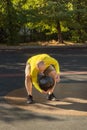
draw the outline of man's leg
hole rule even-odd
[[[26,90],[28,95],[32,95],[32,84],[30,76],[26,76],[25,79],[25,84]]]
[[[32,82],[30,74],[30,65],[28,64],[26,64],[25,73],[25,85],[28,96],[27,101],[27,103],[31,104],[29,103],[33,103],[32,90]]]
[[[47,99],[53,101],[57,100],[56,99],[56,98],[53,92],[55,87],[55,85],[53,88],[48,91]]]
[[[47,99],[50,100],[55,101],[56,99],[55,95],[53,93],[56,85],[55,72],[56,71],[52,71],[47,75],[50,76],[54,79],[54,83],[55,81],[53,88],[48,90],[48,94]]]

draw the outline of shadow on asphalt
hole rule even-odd
[[[37,110],[41,110],[40,111],[44,109],[44,110],[49,111],[49,110],[52,111],[52,110],[54,111],[60,109],[69,110],[73,110],[78,111],[87,112],[87,98],[86,94],[87,94],[85,90],[86,90],[86,85],[83,89],[82,87],[84,87],[80,84],[77,84],[77,87],[72,84],[73,83],[69,84],[61,84],[63,83],[59,84],[59,88],[58,86],[56,87],[54,92],[56,96],[59,100],[60,101],[56,101],[48,102],[46,98],[46,95],[43,95],[37,91],[35,90],[37,89],[33,88],[33,94],[35,102],[36,103],[32,104],[32,107]],[[23,106],[29,109],[28,107],[29,107],[26,103],[26,92],[25,88],[20,88],[22,89],[18,89],[13,91],[9,93],[3,102],[5,101],[7,103],[13,106],[20,106],[24,107]]]
[[[11,51],[5,52],[5,51],[0,52],[0,75],[1,73],[0,82],[0,96],[4,96],[13,90],[23,88],[23,90],[24,96],[26,92],[24,90],[24,71],[26,60],[34,53],[32,52],[37,53],[32,50],[25,50],[21,51],[15,51],[9,52]],[[54,50],[50,49],[49,51],[46,51],[58,60],[60,64],[60,67],[61,71],[87,71],[87,49],[84,51],[79,50],[79,52],[76,50],[70,50],[66,51],[62,50],[59,51],[58,49]],[[66,98],[74,98],[78,99],[87,100],[87,82],[76,80],[79,79],[78,76],[70,79],[70,75],[69,77],[66,77],[62,76],[63,80],[64,79],[61,84],[62,87],[59,87],[57,91],[55,89],[55,93],[59,99],[64,102],[67,102],[63,100]],[[15,107],[13,108],[7,103],[8,104],[4,105],[4,101],[0,101],[0,120],[2,120],[6,122],[11,122],[15,120],[19,120],[36,119],[48,120],[52,121],[55,120],[62,121],[61,119],[57,119],[49,116],[44,116],[33,113],[31,112],[33,111],[25,111],[24,109],[20,109]],[[78,102],[70,100],[71,101],[66,101],[70,104],[59,104],[60,100],[55,106],[54,104],[49,104],[45,101],[46,102],[40,102],[40,104],[48,106],[48,108],[45,108],[49,110],[49,107],[51,107],[50,109],[54,110],[57,108],[65,109],[68,110],[72,110],[83,111],[87,112],[87,103]],[[15,76],[11,77],[4,75],[2,78],[2,74],[14,74],[12,75],[18,74],[22,74],[22,76]],[[37,98],[40,99],[41,97],[36,91]],[[39,107],[37,104],[36,109],[40,109],[40,105]],[[17,102],[14,103],[13,101],[10,102],[13,102],[13,105],[16,105]],[[41,54],[42,53],[46,52],[42,49],[42,50]],[[19,103],[19,105],[25,105],[25,102],[24,104]],[[39,104],[39,100],[35,100],[38,101]],[[20,98],[20,93],[19,96]]]
[[[28,58],[38,53],[47,53],[49,54],[58,60],[60,64],[60,69],[62,72],[65,71],[87,71],[87,49],[77,49],[73,48],[68,50],[59,48],[52,48],[50,49],[46,48],[41,48],[41,50],[37,48],[32,49],[30,48],[31,49],[17,50],[11,50],[7,51],[5,50],[0,51],[0,96],[4,96],[5,95],[9,92],[15,89],[20,88],[24,86],[24,74],[25,64]],[[76,83],[76,79],[73,80],[68,78],[69,79],[68,82],[72,82],[71,83],[75,81]],[[17,74],[23,75],[21,76],[17,76]],[[67,77],[62,76],[62,78],[64,78],[65,79]],[[67,82],[63,80],[62,82]],[[79,80],[78,82],[80,82]],[[12,76],[9,76],[10,75]]]
[[[67,102],[70,104],[65,104],[67,105],[63,104],[65,105],[57,103],[56,105],[49,104],[43,103],[41,104],[47,105],[49,107],[54,107],[59,109],[60,107],[60,109],[69,110],[74,110],[87,112],[87,103],[80,103],[69,101],[71,102]]]
[[[6,123],[10,123],[16,121],[16,122],[19,121],[23,121],[21,120],[26,121],[32,120],[30,121],[34,120],[33,121],[37,119],[40,120],[44,120],[52,122],[53,121],[64,121],[64,119],[57,118],[50,115],[48,116],[44,114],[45,115],[39,114],[37,114],[31,111],[26,111],[26,110],[15,107],[12,107],[7,104],[4,105],[0,104],[0,120],[6,122]]]

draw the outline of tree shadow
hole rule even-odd
[[[87,112],[87,103],[83,103],[71,101],[69,103],[71,104],[65,105],[58,105],[57,103],[56,107],[69,110],[74,110]]]
[[[64,103],[66,104],[59,103],[60,101],[56,101],[56,105],[49,103],[51,104],[45,103],[41,103],[50,107],[56,108],[60,109],[59,108],[61,109],[68,110],[73,110],[80,111],[87,112],[87,103],[83,103],[71,101],[67,101],[68,104]],[[63,102],[65,102],[64,100]],[[57,102],[58,102],[58,103],[57,103]]]
[[[37,120],[38,122],[38,120],[51,121],[49,122],[56,121],[63,121],[65,120],[58,117],[53,117],[52,115],[48,115],[40,113],[36,113],[32,111],[21,109],[17,107],[12,106],[9,104],[5,103],[1,104],[3,103],[0,103],[0,120],[6,122],[7,123],[11,123],[15,121],[17,122],[18,121],[27,121],[31,120],[29,121],[33,120]]]
[[[37,101],[40,102],[40,103],[48,106],[48,108],[55,110],[55,108],[59,109],[60,107],[60,109],[71,110],[75,110],[81,112],[79,111],[87,112],[87,88],[86,83],[79,82],[73,83],[69,82],[71,83],[61,83],[57,84],[56,89],[55,87],[54,93],[58,100],[59,101],[54,101],[49,103],[46,99],[45,100],[41,100],[42,97],[42,99],[46,98],[47,97],[43,96],[34,90],[36,95],[34,96],[39,98],[38,99]]]

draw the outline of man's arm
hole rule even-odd
[[[55,68],[57,73],[59,74],[60,73],[60,69],[59,64],[57,60],[53,58],[51,58],[51,60],[50,64],[54,65]]]
[[[39,85],[37,81],[37,78],[32,78],[32,82],[34,86],[38,91],[42,93],[42,90]]]

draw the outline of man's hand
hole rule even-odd
[[[50,89],[49,89],[46,91],[42,90],[43,95],[44,94],[46,94],[50,93],[48,92],[53,93],[54,88]]]
[[[49,92],[47,91],[42,90],[42,94],[47,94]]]
[[[56,82],[59,82],[60,80],[60,75],[58,73],[55,78]]]

